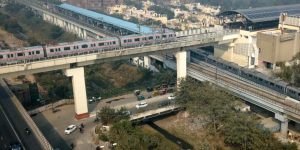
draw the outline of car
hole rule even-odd
[[[78,128],[74,125],[71,125],[67,127],[65,131],[65,134],[69,134],[76,130]]]
[[[169,96],[168,99],[171,100],[175,99],[176,96],[173,94]]]
[[[22,150],[22,147],[20,143],[16,141],[12,142],[10,142],[10,147],[9,145],[10,150]]]
[[[145,102],[143,102],[137,105],[136,106],[137,109],[145,107],[147,107],[149,105]]]

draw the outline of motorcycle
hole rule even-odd
[[[101,121],[99,120],[101,119],[97,118],[93,121],[96,122]]]

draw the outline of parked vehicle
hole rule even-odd
[[[171,100],[175,99],[176,96],[173,94],[169,96],[168,99]]]
[[[158,90],[156,91],[161,90],[161,85],[157,85],[156,87],[155,85],[155,90]]]
[[[163,95],[166,94],[166,90],[160,90],[159,93],[159,95]]]
[[[156,89],[153,93],[153,96],[157,96],[159,93]]]
[[[138,95],[137,98],[138,101],[143,100],[145,99],[143,95]]]
[[[168,89],[168,85],[166,84],[162,84],[162,89]]]
[[[147,87],[147,92],[152,92],[153,90],[153,88],[151,87]]]
[[[174,87],[175,85],[175,83],[171,83],[170,82],[169,87]]]
[[[134,93],[135,96],[138,96],[140,94],[140,90],[135,90]]]

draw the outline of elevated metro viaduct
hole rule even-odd
[[[76,119],[80,119],[89,117],[87,103],[85,83],[84,74],[84,70],[83,66],[100,63],[119,60],[122,59],[128,59],[133,57],[146,56],[156,54],[166,53],[170,52],[175,53],[178,62],[177,69],[178,78],[182,78],[186,77],[186,58],[186,50],[194,48],[204,47],[209,46],[220,44],[224,44],[233,43],[234,39],[239,38],[239,30],[221,31],[216,31],[211,33],[205,34],[195,34],[195,32],[200,30],[195,30],[189,33],[192,35],[181,39],[177,42],[166,43],[162,44],[156,44],[148,46],[114,50],[112,51],[95,53],[83,55],[72,56],[54,59],[48,59],[12,65],[2,66],[0,68],[0,78],[3,78],[36,73],[49,71],[56,70],[63,70],[66,76],[73,77],[72,79],[74,95]]]

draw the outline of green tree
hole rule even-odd
[[[131,18],[127,21],[137,24],[139,23],[139,22],[138,18],[134,17],[129,17]]]
[[[193,23],[199,22],[199,21],[196,17],[192,16],[191,16],[187,18],[189,19],[188,20],[192,22]]]
[[[189,9],[184,5],[180,5],[179,9],[185,11],[189,11]]]
[[[41,45],[39,41],[38,41],[34,38],[30,38],[29,37],[28,42],[30,46],[34,46]]]
[[[161,71],[161,72],[158,77],[158,80],[163,83],[165,84],[169,84],[176,81],[176,77],[177,75],[175,71],[167,70],[165,71]]]
[[[118,122],[122,120],[126,120],[130,118],[130,114],[128,112],[127,114],[127,109],[125,107],[121,107],[120,109],[116,111],[116,110],[107,106],[106,106],[102,108],[101,108],[100,112],[97,113],[97,116],[100,117],[100,118],[103,123],[103,124],[107,124],[114,123]]]
[[[51,29],[51,36],[54,40],[55,39],[59,37],[63,34],[64,31],[62,30],[63,29],[58,26],[52,26]]]

